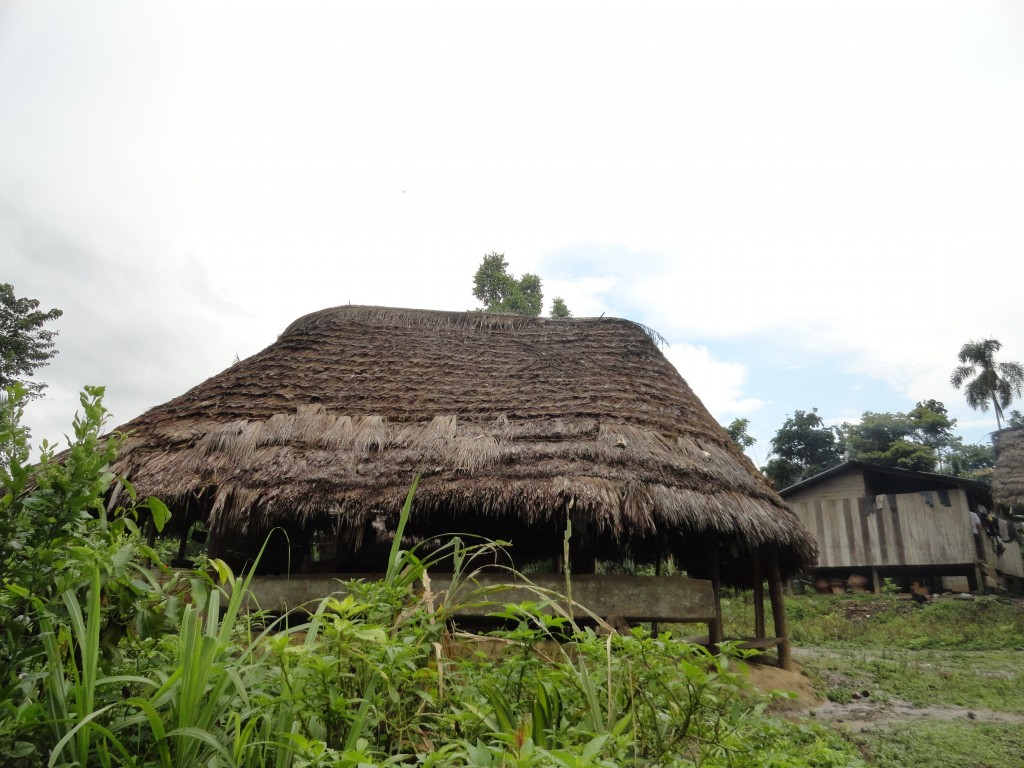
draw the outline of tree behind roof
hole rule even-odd
[[[842,447],[835,430],[825,425],[815,407],[809,412],[798,410],[787,419],[770,442],[773,456],[762,470],[779,490],[838,465],[843,461]]]
[[[553,318],[570,318],[573,316],[565,302],[561,297],[555,297],[552,301],[552,306],[550,312],[550,316]]]
[[[39,300],[16,297],[12,284],[0,284],[0,388],[6,388],[20,382],[26,389],[29,397],[39,397],[46,384],[28,381],[36,369],[47,364],[56,353],[54,341],[57,331],[48,330],[43,326],[64,314],[58,309],[51,309],[47,312],[39,311]]]
[[[474,276],[474,284],[473,295],[484,304],[483,309],[487,311],[516,313],[535,317],[540,315],[543,301],[542,284],[540,277],[531,273],[526,273],[517,279],[508,272],[508,264],[503,255],[493,251],[485,256]]]
[[[957,420],[949,418],[947,410],[941,402],[932,399],[918,402],[909,413],[898,412],[890,413],[865,412],[858,423],[844,423],[840,429],[845,449],[852,459],[881,465],[918,471],[933,471],[940,466],[942,450],[949,447],[954,439],[951,431]]]
[[[750,422],[748,418],[735,418],[725,429],[732,441],[743,451],[751,447],[758,441],[748,433],[748,429]]]

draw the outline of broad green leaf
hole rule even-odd
[[[229,584],[233,586],[235,582],[234,575],[229,565],[221,559],[217,558],[211,558],[208,562],[211,567],[216,571],[218,578],[220,584]]]
[[[171,518],[172,514],[167,506],[158,498],[151,496],[150,495],[142,506],[150,510],[155,528],[158,532],[163,530],[164,527]]]

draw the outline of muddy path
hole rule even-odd
[[[842,727],[854,733],[876,727],[884,727],[921,721],[946,721],[961,720],[991,723],[1024,724],[1024,715],[1002,712],[979,708],[971,709],[953,706],[939,706],[917,707],[908,702],[894,699],[883,702],[874,702],[866,699],[843,704],[827,701],[822,705],[793,713],[823,722]]]
[[[829,679],[829,673],[821,674],[827,687],[839,686],[856,688],[849,701],[842,702],[830,701],[815,690],[810,678],[801,671],[788,672],[769,665],[751,664],[751,679],[762,690],[788,690],[794,697],[779,700],[772,709],[786,717],[811,719],[836,726],[854,733],[869,729],[923,721],[946,721],[961,720],[982,723],[1024,724],[1024,713],[999,711],[981,707],[966,707],[943,704],[920,706],[893,696],[873,692],[869,681],[858,681],[836,672],[836,679]],[[794,658],[799,669],[801,662],[809,666],[817,659],[835,659],[844,656],[844,652],[833,649],[794,648]]]

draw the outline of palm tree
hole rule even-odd
[[[990,402],[995,412],[998,428],[1002,429],[1003,410],[1010,405],[1014,397],[1021,397],[1024,392],[1024,367],[1018,362],[997,363],[993,357],[1001,348],[1001,343],[994,339],[985,339],[977,341],[969,341],[962,346],[958,356],[961,364],[954,369],[950,381],[951,385],[958,389],[967,381],[964,391],[967,404],[975,410],[988,411]]]

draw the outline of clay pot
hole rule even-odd
[[[851,574],[847,579],[846,584],[849,590],[854,593],[864,593],[868,591],[867,589],[869,581],[868,578],[860,574]]]

